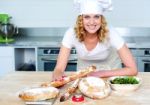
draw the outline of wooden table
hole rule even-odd
[[[0,105],[24,105],[25,103],[21,100],[18,97],[18,92],[22,89],[27,88],[31,86],[35,86],[40,84],[46,81],[50,81],[51,76],[51,72],[13,72],[0,79]],[[137,90],[133,92],[120,92],[112,91],[110,95],[110,96],[100,100],[95,100],[87,98],[85,98],[85,101],[81,103],[76,103],[71,101],[71,99],[68,100],[60,103],[58,99],[55,103],[55,105],[150,105],[150,73],[143,72],[137,75],[143,79],[141,87]]]

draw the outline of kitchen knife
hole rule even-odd
[[[70,95],[74,93],[77,88],[78,84],[80,80],[81,79],[76,79],[72,85],[68,88],[67,87],[67,91],[60,97],[60,102],[67,101],[65,100],[69,99],[70,96],[72,96]]]
[[[25,102],[26,105],[53,105],[55,102],[57,98],[58,97],[48,100],[38,101],[29,102],[31,101],[28,102]]]

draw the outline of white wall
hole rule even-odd
[[[10,14],[13,18],[13,20],[12,20],[17,26],[22,27],[29,27],[27,26],[36,27],[47,27],[52,26],[56,27],[60,25],[61,26],[68,26],[72,23],[74,19],[71,19],[74,17],[72,12],[73,10],[72,11],[73,0],[0,0],[0,13],[6,13]]]
[[[7,13],[11,15],[13,17],[12,22],[16,24],[17,26],[22,27],[67,27],[73,25],[75,21],[76,17],[76,13],[74,12],[73,5],[73,0],[0,0],[0,13]],[[117,27],[149,27],[150,25],[150,13],[147,11],[150,10],[150,0],[113,0],[114,7],[114,11],[105,14],[107,19],[109,23],[110,24]]]
[[[129,26],[130,27],[150,27],[150,11],[149,13],[150,7],[150,0],[112,0],[114,5],[114,10],[111,12],[107,13],[107,15],[106,15],[109,22],[110,23],[118,27],[118,26],[125,27]]]

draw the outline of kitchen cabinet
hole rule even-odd
[[[9,46],[4,46],[6,47],[1,46],[0,49],[0,77],[3,76],[8,73],[15,70],[14,65],[14,48]]]
[[[150,48],[141,48],[135,49],[137,48],[132,48],[131,51],[134,57],[137,64],[137,65],[139,72],[150,72]]]
[[[37,59],[36,54],[37,56],[36,52],[36,48],[34,47],[15,47],[14,52],[15,50],[15,55],[14,53],[15,57],[15,70],[18,71],[36,71],[36,60],[37,62],[36,57]]]

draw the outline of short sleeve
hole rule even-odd
[[[123,47],[124,43],[125,43],[123,39],[117,31],[118,30],[113,29],[115,28],[110,28],[110,34],[109,32],[110,41],[111,45],[118,50]]]
[[[65,33],[62,41],[62,45],[68,48],[72,48],[73,47],[74,37],[74,32],[73,28],[69,28]]]

